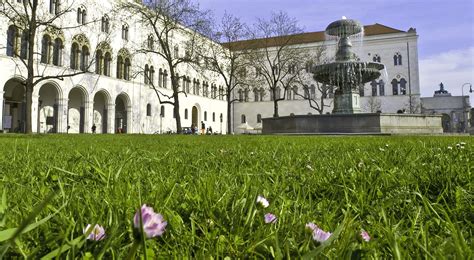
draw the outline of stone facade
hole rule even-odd
[[[47,80],[35,87],[33,95],[32,114],[32,132],[45,133],[90,133],[94,124],[97,133],[160,133],[176,131],[172,105],[160,103],[154,90],[146,81],[143,71],[146,67],[154,69],[154,84],[164,95],[172,94],[170,78],[166,73],[165,61],[157,55],[139,54],[136,50],[144,45],[152,32],[144,29],[138,21],[138,17],[123,12],[113,13],[115,1],[104,0],[99,3],[89,0],[76,0],[74,1],[61,1],[63,5],[72,4],[74,12],[68,13],[55,23],[58,28],[73,27],[59,32],[48,30],[39,31],[36,38],[35,57],[37,71],[47,75],[67,74],[82,69],[83,53],[92,64],[87,73],[71,77]],[[13,48],[21,49],[21,28],[15,28],[16,47],[12,47],[7,39],[11,34],[11,23],[4,17],[0,17],[0,105],[0,114],[4,116],[0,123],[0,129],[6,132],[23,131],[25,123],[25,91],[22,83],[26,76],[26,68],[18,57],[12,57],[11,53]],[[192,123],[200,125],[201,120],[216,132],[226,132],[226,101],[213,93],[211,88],[222,89],[223,81],[212,73],[198,72],[186,64],[178,68],[178,74],[186,76],[187,81],[179,82],[186,94],[181,94],[180,113],[183,127],[190,127]],[[177,55],[185,55],[184,47],[180,45],[184,36],[174,35]],[[79,19],[79,11],[87,13],[87,21],[94,21],[81,26]],[[50,1],[40,1],[44,5],[40,12],[47,15]],[[49,49],[49,59],[42,58],[45,47]],[[59,56],[56,52],[56,39],[60,40]],[[104,32],[104,17],[107,21],[107,32]],[[101,62],[97,70],[98,59],[100,49]],[[21,10],[22,4],[14,2]]]
[[[385,65],[386,71],[375,83],[373,88],[371,83],[366,84],[361,92],[361,108],[363,113],[396,113],[401,110],[416,113],[420,113],[420,90],[418,60],[418,49],[417,44],[418,36],[415,29],[403,31],[387,27],[379,24],[365,26],[366,32],[368,32],[359,46],[355,45],[353,49],[361,60],[379,62]],[[248,97],[243,97],[241,102],[236,102],[233,108],[234,114],[233,123],[235,132],[242,131],[236,128],[245,121],[251,126],[258,125],[260,118],[268,118],[273,116],[273,103],[267,90],[262,100],[255,100],[253,89],[265,88],[265,86],[252,86],[248,92]],[[319,114],[318,112],[310,107],[309,102],[302,97],[292,94],[289,99],[279,102],[279,116]],[[302,42],[291,46],[295,48],[315,49],[324,44],[327,48],[326,54],[329,58],[335,54],[335,41],[325,42],[321,32],[303,34],[297,38]],[[333,109],[333,98],[330,93],[323,103],[328,104],[323,113],[331,113]],[[315,90],[315,99],[319,101],[320,93]],[[310,80],[306,85],[315,85],[316,81]],[[241,99],[238,92],[234,93],[235,98]],[[297,91],[302,95],[303,89],[298,87]]]
[[[453,96],[441,85],[440,90],[436,91],[433,97],[425,97],[421,98],[422,107],[421,108],[423,114],[434,115],[443,115],[443,128],[445,132],[465,132],[470,127],[472,127],[471,112],[470,114],[471,106],[469,96]]]

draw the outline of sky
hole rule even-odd
[[[251,24],[258,18],[268,18],[272,12],[284,11],[299,21],[299,25],[307,32],[320,31],[324,30],[329,23],[344,16],[361,21],[365,25],[379,23],[394,28],[406,31],[411,27],[416,28],[419,36],[418,43],[421,96],[432,96],[434,91],[439,89],[439,83],[443,81],[444,87],[454,95],[461,95],[461,88],[464,83],[474,83],[474,0],[197,0],[202,9],[210,9],[218,20],[226,12],[241,18],[244,23]],[[474,93],[471,93],[471,103],[474,107]],[[468,93],[469,87],[465,86],[464,94]]]

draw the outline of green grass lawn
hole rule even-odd
[[[182,136],[68,135],[30,136],[0,135],[0,257],[61,258],[86,258],[98,257],[122,259],[129,255],[140,232],[134,231],[132,219],[142,204],[147,204],[163,215],[168,224],[163,235],[140,243],[137,253],[149,259],[176,256],[202,258],[206,256],[240,258],[318,257],[323,258],[446,258],[473,259],[474,180],[474,139],[469,137],[360,137]],[[305,228],[307,222],[313,222],[333,235],[324,243],[316,242]],[[105,227],[106,237],[100,241],[86,240],[83,230],[87,224],[97,224]],[[264,210],[255,203],[258,195],[266,197],[271,205]],[[264,213],[274,213],[278,219],[269,225],[264,222]],[[365,229],[371,236],[370,242],[362,241],[360,231]]]

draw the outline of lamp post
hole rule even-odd
[[[464,95],[464,87],[468,85],[470,86],[469,93],[473,93],[472,84],[470,83],[464,83],[462,86],[462,91],[463,109],[463,127],[462,132],[465,132],[466,130],[467,123],[466,110],[466,103]]]

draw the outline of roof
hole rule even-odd
[[[225,43],[224,46],[233,50],[238,50],[259,48],[268,47],[274,47],[279,46],[283,44],[287,45],[289,43],[290,45],[310,43],[316,42],[320,42],[325,40],[325,31],[320,31],[318,32],[310,32],[285,36],[275,37],[263,39],[256,39],[239,41],[235,42]],[[364,26],[364,35],[368,36],[406,32],[401,30],[395,29],[381,24],[375,23],[377,24]]]

